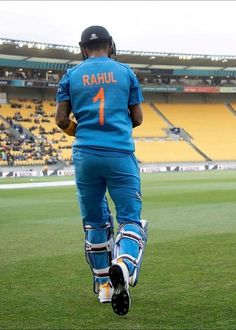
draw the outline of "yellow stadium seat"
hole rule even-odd
[[[144,103],[143,105],[142,103],[143,115],[143,124],[133,129],[133,137],[162,137],[166,136],[166,134],[164,130],[169,127],[167,125],[163,120],[155,111],[152,107],[152,106],[146,103]]]
[[[151,163],[179,162],[202,161],[205,159],[200,155],[193,149],[192,149],[190,145],[184,141],[136,141],[136,149],[135,153],[138,160],[142,162]]]
[[[225,104],[158,104],[157,102],[156,106],[170,121],[174,126],[184,128],[186,132],[192,136],[192,142],[212,160],[236,160],[236,116],[228,110]]]

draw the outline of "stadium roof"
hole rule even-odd
[[[127,63],[134,67],[138,68],[183,69],[204,69],[219,70],[223,69],[236,70],[236,56],[226,55],[213,55],[191,54],[172,53],[137,51],[117,50],[117,59],[122,62]],[[30,41],[17,40],[2,38],[0,38],[0,58],[30,61],[34,61],[60,63],[75,64],[79,63],[82,59],[79,46],[75,46],[41,43]]]

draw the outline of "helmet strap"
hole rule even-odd
[[[85,48],[80,45],[81,52],[83,60],[85,60],[89,58],[89,57],[85,49]]]

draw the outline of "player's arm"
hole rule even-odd
[[[63,130],[66,134],[71,136],[75,136],[75,134],[77,123],[70,119],[71,108],[71,104],[70,101],[63,101],[58,103],[57,104],[56,114],[55,117],[56,125]]]
[[[130,113],[130,117],[132,121],[133,125],[133,128],[138,126],[142,124],[143,118],[141,104],[144,100],[142,95],[142,91],[141,89],[137,78],[132,70],[129,70],[129,71],[130,91],[128,103],[128,108]]]
[[[133,128],[138,126],[142,124],[143,119],[143,115],[142,111],[141,104],[137,104],[133,105],[129,105],[129,108],[130,116],[133,126]]]
[[[63,130],[66,134],[71,136],[75,136],[76,126],[77,126],[76,122],[72,121],[70,118],[70,114],[72,109],[71,106],[70,88],[69,85],[70,85],[69,72],[71,70],[67,70],[67,71],[62,78],[59,83],[56,100],[57,98],[57,106],[56,113],[55,117],[56,125]]]

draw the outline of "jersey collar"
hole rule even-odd
[[[99,61],[104,61],[110,58],[106,56],[103,57],[91,57],[86,61],[92,61],[94,60]]]

